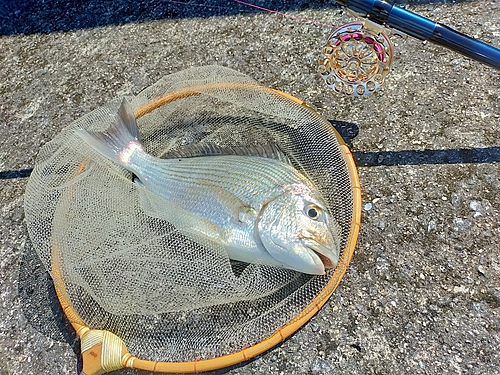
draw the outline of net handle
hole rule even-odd
[[[358,237],[361,218],[361,190],[357,170],[351,152],[338,132],[333,128],[340,147],[350,175],[353,198],[353,209],[350,229],[346,244],[338,263],[329,281],[325,286],[306,308],[292,320],[266,339],[250,347],[237,352],[215,358],[202,360],[195,360],[188,362],[157,362],[139,359],[131,355],[121,339],[112,333],[105,331],[91,330],[79,316],[71,302],[63,280],[61,268],[61,247],[55,240],[52,244],[52,256],[51,260],[52,276],[57,296],[65,314],[81,340],[81,351],[83,366],[81,375],[100,375],[106,372],[127,368],[156,372],[173,373],[195,373],[211,371],[232,366],[256,357],[279,344],[294,333],[313,317],[326,302],[336,289],[345,273],[352,258]],[[153,101],[141,107],[134,112],[136,120],[158,108],[173,101],[199,95],[204,91],[211,90],[219,90],[223,88],[261,90],[277,94],[307,108],[317,115],[313,107],[293,96],[281,91],[254,84],[236,83],[219,83],[192,87],[175,92]],[[75,176],[83,172],[88,161],[84,160],[76,171]]]

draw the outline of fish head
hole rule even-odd
[[[279,195],[265,204],[259,214],[256,228],[259,238],[267,252],[284,267],[309,274],[319,275],[324,274],[326,268],[335,268],[338,262],[340,249],[340,228],[329,212],[326,204],[308,185],[294,184],[286,189]]]

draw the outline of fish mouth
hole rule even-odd
[[[304,243],[305,247],[311,251],[320,259],[323,264],[325,268],[336,268],[338,261],[338,254],[330,248],[312,240],[305,240]]]

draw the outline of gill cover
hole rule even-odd
[[[288,268],[308,274],[320,275],[325,273],[325,268],[334,268],[338,262],[339,252],[339,242],[336,230],[332,230],[329,226],[331,221],[324,205],[309,194],[304,194],[304,186],[299,186],[300,191],[282,194],[269,202],[264,206],[258,219],[257,228],[259,237],[263,245],[270,255]]]

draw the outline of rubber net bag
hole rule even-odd
[[[122,99],[113,101],[75,121],[41,149],[26,189],[25,208],[29,234],[37,253],[53,279],[63,309],[80,336],[85,375],[127,367],[166,372],[197,372],[223,367],[253,357],[281,341],[307,321],[329,297],[339,282],[350,260],[358,232],[360,199],[357,175],[349,150],[331,125],[309,106],[294,97],[259,85],[247,76],[226,68],[207,66],[187,70],[167,76],[136,96],[127,98],[135,112],[143,145],[147,152],[157,157],[170,157],[188,146],[229,148],[275,145],[285,154],[295,168],[307,176],[320,191],[341,229],[341,256],[338,267],[319,277],[271,266],[230,261],[224,250],[183,235],[175,226],[150,212],[141,201],[133,175],[95,152],[74,133],[76,127],[99,132],[107,129]],[[85,357],[101,357],[95,366]],[[151,206],[158,204],[151,195]]]

